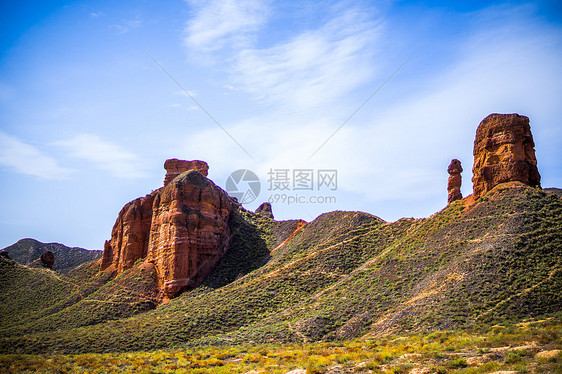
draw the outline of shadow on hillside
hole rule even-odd
[[[270,252],[266,243],[261,234],[263,234],[263,228],[256,224],[245,218],[241,212],[235,212],[230,222],[230,227],[232,231],[233,235],[229,248],[212,272],[202,284],[202,286],[206,286],[214,289],[222,287],[228,284],[262,266],[270,259]]]

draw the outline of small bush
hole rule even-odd
[[[513,364],[521,362],[523,357],[527,356],[527,351],[525,350],[517,350],[513,351],[509,351],[504,361],[505,363],[509,364]]]
[[[306,373],[309,374],[319,374],[324,373],[323,369],[318,367],[312,366],[308,366],[306,369]]]
[[[454,369],[459,368],[464,368],[468,366],[466,359],[462,358],[456,358],[448,362],[448,365],[449,367]]]

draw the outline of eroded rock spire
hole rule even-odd
[[[447,169],[449,175],[447,188],[448,192],[448,204],[452,203],[454,201],[462,199],[461,186],[462,182],[462,178],[461,174],[463,170],[460,161],[456,159],[453,159]]]

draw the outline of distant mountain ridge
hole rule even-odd
[[[84,263],[94,261],[101,258],[103,251],[99,250],[89,250],[77,247],[69,247],[59,243],[44,243],[31,238],[26,238],[20,240],[14,244],[3,249],[3,251],[6,251],[11,259],[23,265],[27,265],[31,264],[39,258],[45,251],[49,251],[53,252],[55,259],[53,270],[64,273]]]

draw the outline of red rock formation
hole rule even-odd
[[[111,239],[105,242],[101,266],[102,271],[111,266],[120,273],[132,267],[137,260],[146,256],[148,249],[149,236],[152,218],[152,207],[154,198],[157,194],[156,191],[147,196],[135,199],[124,206],[120,212],[112,230]]]
[[[161,282],[161,289],[164,296],[171,297],[187,289],[192,288],[200,284],[216,263],[226,251],[230,241],[231,235],[228,223],[233,206],[229,196],[211,181],[193,170],[182,174],[167,186],[163,188],[155,199],[147,260],[156,265]]]
[[[155,266],[162,297],[167,298],[175,296],[185,290],[199,285],[226,251],[230,242],[231,236],[228,224],[234,205],[228,195],[200,172],[192,169],[175,177],[163,187],[144,197],[131,201],[121,210],[112,231],[112,237],[105,245],[101,269],[115,269],[119,273],[129,269],[139,258]]]
[[[518,181],[533,187],[540,187],[540,175],[537,168],[537,161],[535,156],[534,143],[529,123],[529,118],[515,114],[490,114],[479,124],[474,145],[473,188],[473,199],[478,199],[498,184],[513,181]]]
[[[448,179],[448,187],[447,185],[448,193],[448,201],[449,205],[453,201],[462,199],[462,194],[460,190],[462,182],[462,178],[461,174],[463,170],[460,161],[456,159],[453,159],[448,167],[447,171],[450,175]]]
[[[196,170],[204,176],[206,177],[208,174],[208,165],[206,162],[197,160],[190,161],[180,160],[174,158],[166,160],[164,166],[166,173],[164,181],[164,187],[175,178],[184,172],[191,170]]]
[[[267,202],[263,202],[256,210],[255,213],[269,218],[274,219],[274,215],[273,215],[271,203]]]

